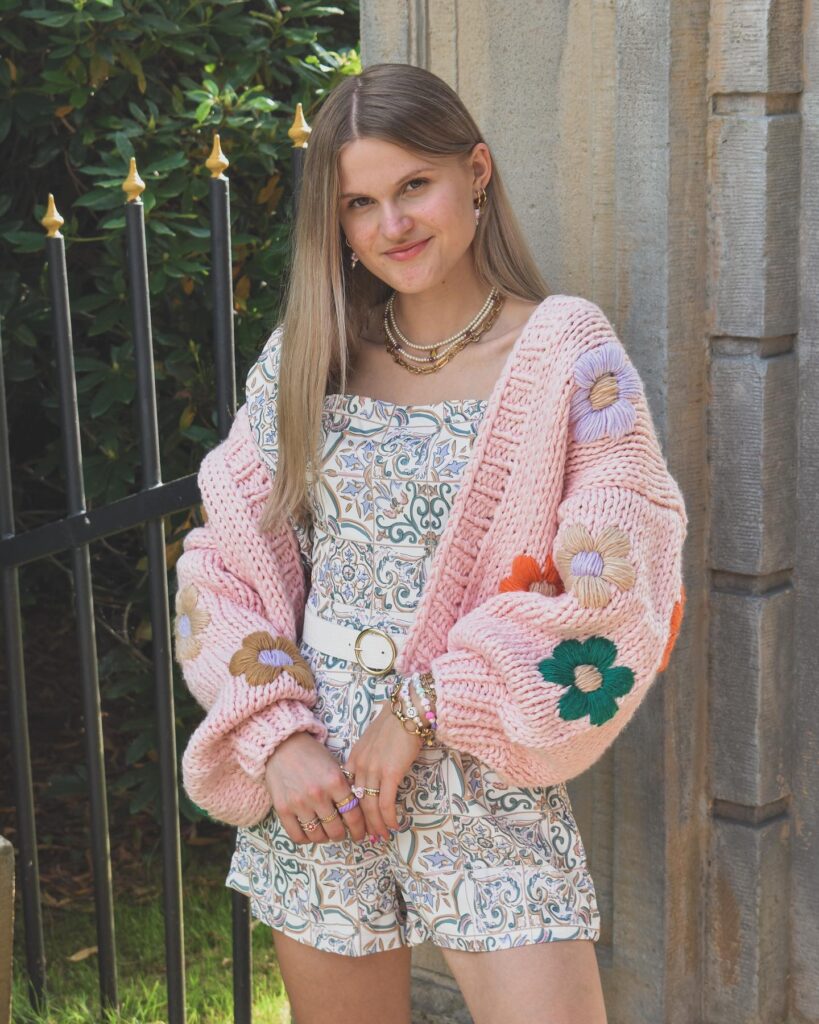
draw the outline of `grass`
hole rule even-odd
[[[119,894],[115,880],[115,927],[120,1005],[120,1016],[100,1013],[97,953],[87,951],[96,945],[93,899],[51,901],[43,907],[48,999],[45,1012],[39,1015],[30,1008],[25,967],[21,902],[18,889],[15,914],[15,973],[13,987],[13,1024],[85,1024],[102,1020],[130,1024],[167,1024],[164,954],[164,924],[161,895],[161,866],[157,857],[145,866],[145,878],[135,885],[132,878]],[[232,1024],[231,925],[230,892],[224,885],[229,859],[229,850],[220,846],[183,847],[183,902],[186,972],[187,1024]],[[270,930],[263,923],[252,920],[253,979],[253,1024],[289,1024],[290,1014],[276,960]],[[69,958],[85,950],[84,958],[73,960]]]

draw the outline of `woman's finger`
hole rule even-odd
[[[389,839],[389,831],[382,817],[379,804],[380,790],[380,781],[370,778],[364,785],[365,791],[360,804],[363,810],[367,824],[368,833],[385,839]]]
[[[361,841],[366,833],[365,819],[358,800],[355,806],[344,812],[340,812],[343,824],[348,828],[354,840]],[[345,780],[340,793],[334,793],[332,797],[334,805],[339,808],[356,799]]]
[[[277,815],[288,836],[294,843],[303,844],[308,841],[307,837],[297,819],[295,815],[291,813],[277,812]]]
[[[321,822],[317,820],[322,812],[311,809],[299,810],[296,815],[297,820],[306,837],[307,843],[321,843],[326,842],[329,838]]]
[[[393,776],[387,774],[382,777],[380,787],[381,791],[379,795],[379,808],[382,819],[389,829],[398,830],[399,826],[396,803],[397,799],[398,780]]]
[[[330,841],[339,842],[346,839],[345,821],[334,804],[328,796],[326,803],[320,805],[316,813],[320,816],[322,826]]]

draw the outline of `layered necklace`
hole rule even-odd
[[[424,374],[437,371],[470,342],[479,340],[491,327],[497,318],[506,299],[497,287],[493,287],[479,312],[464,328],[448,338],[429,345],[418,345],[410,341],[400,330],[395,320],[394,307],[395,291],[391,294],[385,305],[384,316],[385,345],[395,361],[414,373]],[[426,355],[416,355],[406,349],[413,349]]]

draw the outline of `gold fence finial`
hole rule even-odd
[[[131,157],[130,161],[128,174],[121,186],[127,197],[127,202],[132,202],[139,199],[146,186],[137,171],[135,157]]]
[[[63,237],[59,229],[64,224],[64,219],[57,210],[54,199],[53,194],[49,193],[48,198],[47,210],[40,222],[47,230],[47,237]]]
[[[212,151],[206,162],[205,166],[209,169],[213,178],[219,178],[223,177],[223,173],[229,165],[229,161],[224,155],[221,148],[219,134],[215,132],[214,135]]]
[[[309,136],[312,130],[307,123],[303,113],[302,102],[296,104],[296,109],[291,127],[288,131],[288,135],[291,139],[293,143],[293,148],[307,148]]]

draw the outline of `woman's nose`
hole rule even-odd
[[[389,239],[400,238],[405,236],[412,227],[412,219],[406,213],[396,206],[385,206],[382,209],[382,217],[381,226],[383,234]]]

